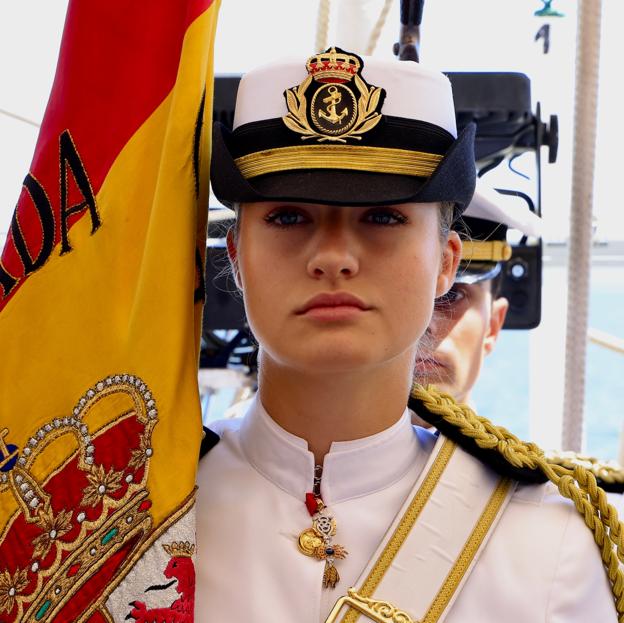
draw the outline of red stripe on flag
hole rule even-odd
[[[119,0],[72,0],[69,5],[54,83],[40,132],[29,174],[17,204],[13,225],[7,239],[0,263],[0,311],[30,273],[40,268],[48,245],[56,246],[62,239],[61,198],[61,171],[60,136],[68,130],[66,146],[84,169],[83,182],[93,195],[97,193],[109,169],[124,145],[167,95],[175,83],[182,44],[188,27],[214,0],[153,0],[148,3]],[[66,207],[78,206],[87,199],[73,166],[66,166],[67,190]],[[90,215],[85,206],[64,221],[70,227],[77,219]],[[97,226],[91,213],[92,227]]]

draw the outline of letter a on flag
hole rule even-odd
[[[201,414],[196,380],[203,286],[212,94],[212,51],[219,0],[152,0],[146,3],[117,0],[70,0],[56,75],[30,170],[25,178],[0,263],[0,621],[45,623],[141,621],[192,622],[194,593],[194,495],[196,464],[201,438]]]

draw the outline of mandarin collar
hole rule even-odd
[[[373,493],[388,487],[398,481],[415,462],[424,462],[426,457],[411,421],[410,412],[406,409],[395,424],[375,435],[351,441],[332,442],[329,453],[324,458],[321,485],[321,496],[326,505],[334,504]],[[304,502],[306,493],[312,491],[315,465],[314,456],[305,440],[290,433],[277,424],[264,409],[260,399],[256,396],[251,403],[241,423],[240,434],[241,445],[247,459],[258,472],[288,493]]]

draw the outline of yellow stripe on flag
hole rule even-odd
[[[197,373],[202,307],[195,302],[197,249],[204,261],[212,107],[213,44],[219,5],[217,1],[192,21],[185,34],[175,86],[119,152],[95,197],[101,224],[94,233],[88,214],[69,229],[72,252],[61,255],[56,247],[46,264],[27,279],[0,314],[0,377],[4,386],[0,394],[0,467],[9,449],[16,447],[19,460],[6,463],[0,479],[0,573],[16,579],[21,588],[10,602],[0,602],[0,618],[7,621],[72,617],[80,610],[82,617],[104,607],[104,599],[128,572],[137,555],[161,536],[158,527],[181,517],[175,513],[193,493],[202,428]],[[178,546],[173,527],[168,547],[153,545],[163,569],[170,556],[187,556],[192,545]],[[203,99],[203,110],[197,183],[194,170],[197,123]],[[58,596],[45,592],[62,576],[64,594]],[[72,605],[78,591],[88,595],[89,608]],[[63,481],[71,491],[63,491]]]

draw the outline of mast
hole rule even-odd
[[[580,0],[578,11],[573,160],[571,212],[568,263],[568,287],[564,408],[562,438],[562,447],[566,450],[581,451],[583,442],[583,431],[588,321],[592,234],[592,220],[599,72],[601,16],[602,0]]]

